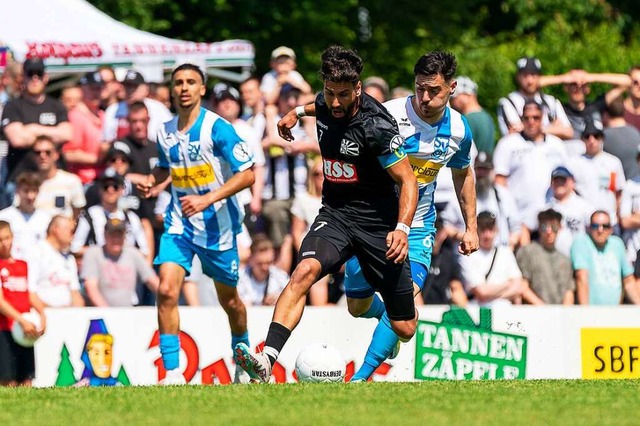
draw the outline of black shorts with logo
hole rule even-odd
[[[18,345],[13,339],[10,331],[0,331],[0,381],[16,381],[19,383],[35,378],[35,363],[34,348],[28,348]]]
[[[400,265],[386,258],[387,247],[386,238],[392,228],[378,224],[368,224],[347,217],[334,209],[323,207],[303,241],[300,250],[300,260],[311,258],[318,260],[322,266],[321,276],[337,272],[346,261],[353,256],[357,257],[362,269],[363,274],[368,283],[382,295],[389,318],[393,320],[409,320],[415,318],[415,308],[413,296],[413,286],[408,258]]]

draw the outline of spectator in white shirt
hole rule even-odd
[[[514,254],[507,246],[495,245],[495,238],[498,232],[495,215],[489,212],[481,212],[478,217],[479,250],[468,256],[463,256],[460,261],[465,289],[474,297],[472,302],[482,306],[495,306],[501,304],[521,303],[521,297],[523,289],[522,276],[517,264]]]
[[[251,255],[248,263],[246,267],[240,270],[240,275],[238,285],[238,292],[240,297],[247,306],[256,305],[270,306],[274,305],[289,279],[289,275],[275,263],[276,252],[272,243],[264,234],[257,234],[254,239],[251,249]]]
[[[585,144],[586,152],[571,163],[570,168],[575,176],[576,184],[576,191],[597,210],[603,210],[608,213],[612,224],[615,228],[618,223],[618,208],[621,194],[625,184],[625,177],[622,164],[618,158],[603,151],[604,133],[602,127],[598,127],[594,122],[587,122],[581,137]]]
[[[524,112],[522,118],[524,129],[521,133],[513,133],[500,139],[494,152],[493,159],[496,175],[494,183],[508,187],[515,200],[523,224],[530,230],[537,230],[537,215],[544,207],[552,171],[558,166],[566,164],[567,156],[563,143],[559,138],[545,133],[542,128],[543,107],[534,101],[527,101],[523,108]],[[524,234],[520,241],[525,244],[527,239]]]
[[[43,181],[36,202],[36,208],[43,210],[52,216],[60,214],[76,220],[82,208],[86,206],[86,201],[81,180],[78,176],[58,168],[57,164],[59,154],[53,141],[48,136],[39,136],[32,147],[39,173]]]
[[[69,251],[71,240],[73,236],[74,222],[66,216],[58,215],[53,217],[47,231],[47,238],[42,241],[30,252],[29,269],[29,281],[47,307],[75,307],[84,306],[84,301],[80,291],[77,267],[75,258]]]
[[[560,227],[555,241],[555,248],[565,256],[570,256],[570,251],[574,238],[579,235],[586,232],[589,225],[591,215],[595,210],[593,206],[582,197],[575,192],[575,179],[570,170],[563,166],[559,166],[551,173],[551,190],[550,197],[543,211],[548,209],[552,209],[558,212],[562,215]]]
[[[29,251],[40,241],[46,237],[46,231],[51,219],[49,214],[35,207],[35,203],[42,181],[38,174],[31,172],[21,172],[16,179],[16,194],[19,201],[17,206],[10,206],[0,211],[0,220],[4,220],[10,224],[13,235],[12,255],[14,258],[26,261]]]

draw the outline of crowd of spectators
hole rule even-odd
[[[640,67],[632,67],[628,74],[597,74],[575,69],[560,75],[543,75],[540,60],[528,56],[517,61],[516,89],[499,100],[496,123],[478,97],[478,85],[469,77],[459,75],[450,106],[466,116],[474,136],[473,163],[476,173],[480,250],[468,257],[459,256],[455,247],[465,228],[446,169],[442,169],[435,201],[439,213],[430,274],[420,302],[431,304],[611,304],[640,302],[640,116]],[[163,83],[149,83],[140,72],[103,66],[80,77],[75,84],[62,88],[58,100],[47,93],[49,78],[42,60],[29,58],[22,64],[10,61],[0,78],[0,220],[9,223],[14,236],[12,255],[29,263],[29,278],[45,306],[153,306],[159,281],[152,265],[163,226],[163,213],[169,201],[168,181],[155,188],[151,198],[142,198],[135,188],[159,161],[154,139],[161,124],[172,117],[171,88]],[[296,69],[296,54],[284,45],[273,50],[268,74],[250,77],[236,87],[223,81],[212,86],[207,107],[231,123],[254,152],[256,184],[238,195],[246,211],[243,231],[237,238],[241,261],[239,293],[246,305],[272,305],[289,278],[302,240],[320,208],[323,174],[314,118],[305,116],[292,131],[295,140],[289,144],[278,136],[276,123],[288,111],[315,98],[311,86]],[[192,272],[184,281],[182,303],[189,305],[217,305],[213,284],[195,258]],[[307,303],[323,305],[342,302],[341,272],[314,285]],[[381,76],[365,78],[362,89],[380,102],[413,94],[410,88],[391,88]],[[567,94],[566,103],[542,91],[545,87],[562,84]],[[592,82],[611,86],[608,91],[590,100]]]

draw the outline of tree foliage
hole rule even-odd
[[[298,55],[298,68],[315,88],[319,88],[316,75],[322,50],[334,43],[358,49],[366,61],[364,76],[381,75],[391,84],[412,87],[412,67],[420,55],[433,49],[446,49],[455,53],[459,61],[459,74],[468,75],[479,83],[481,102],[490,110],[494,110],[498,98],[512,90],[516,59],[524,55],[535,55],[541,59],[544,73],[561,73],[573,68],[583,68],[592,72],[626,72],[630,65],[640,62],[638,43],[640,11],[635,0],[456,0],[444,2],[405,0],[327,0],[320,2],[309,0],[287,1],[236,0],[90,0],[93,4],[113,17],[135,27],[169,37],[197,41],[213,41],[238,38],[250,40],[255,45],[257,74],[268,71],[270,51],[281,44],[292,47]]]

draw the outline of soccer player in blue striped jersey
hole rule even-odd
[[[160,283],[158,291],[158,315],[161,357],[167,373],[163,383],[169,385],[186,383],[178,364],[180,349],[178,299],[185,275],[190,272],[193,257],[197,255],[201,261],[204,273],[213,279],[220,303],[228,315],[232,338],[232,348],[240,341],[248,345],[246,309],[236,290],[239,260],[235,237],[240,231],[244,215],[243,206],[237,201],[235,194],[254,183],[252,155],[247,145],[236,133],[231,124],[216,114],[202,107],[201,102],[206,90],[204,73],[194,64],[182,64],[172,72],[172,89],[177,115],[163,126],[158,135],[159,164],[138,188],[147,197],[152,187],[171,177],[172,199],[165,214],[165,231],[161,238],[159,252],[153,264],[160,265]],[[237,367],[235,381],[242,381],[242,370]]]
[[[472,135],[466,119],[448,106],[450,95],[454,92],[456,84],[454,77],[457,66],[455,56],[448,52],[435,51],[422,56],[414,66],[415,84],[415,95],[388,101],[384,105],[398,123],[400,133],[405,139],[404,147],[419,185],[419,196],[417,209],[412,222],[408,239],[410,260],[415,294],[419,294],[424,286],[429,270],[434,239],[436,214],[433,199],[438,172],[445,165],[451,168],[455,189],[466,224],[466,230],[459,247],[459,253],[467,255],[478,249],[478,240],[475,208],[476,204],[475,179],[470,164],[470,152]],[[398,338],[392,329],[383,303],[365,279],[356,258],[352,258],[346,263],[345,292],[350,313],[356,317],[375,318],[380,320],[375,330],[363,364],[353,377],[351,381],[366,381],[382,363],[388,357],[397,355]]]

